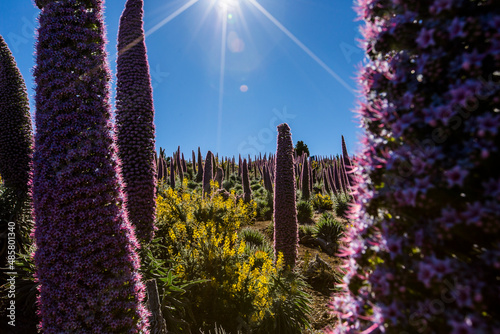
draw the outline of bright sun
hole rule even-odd
[[[230,8],[236,7],[238,4],[238,0],[219,0],[218,2],[221,7]]]

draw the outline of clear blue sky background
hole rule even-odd
[[[357,152],[360,132],[353,110],[356,104],[356,94],[347,87],[357,88],[355,80],[356,70],[364,56],[356,41],[360,36],[351,1],[319,0],[259,0],[257,5],[249,0],[240,0],[226,7],[214,0],[145,0],[145,30],[149,32],[146,41],[154,91],[155,118],[158,150],[160,146],[170,154],[180,145],[182,151],[188,154],[200,146],[203,152],[211,150],[221,155],[254,154],[258,152],[276,152],[276,125],[285,121],[290,125],[294,143],[302,139],[308,146],[312,155],[327,155],[341,153],[340,136],[344,135],[350,154]],[[33,113],[34,109],[33,96],[34,37],[39,10],[35,7],[32,0],[0,1],[0,34],[4,37],[12,51],[27,84]],[[116,42],[119,19],[126,0],[107,0],[105,11],[111,70],[115,71]],[[221,57],[225,54],[223,84],[221,94]],[[224,20],[226,23],[226,47],[222,50]]]

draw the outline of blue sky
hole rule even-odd
[[[154,91],[156,134],[156,146],[165,148],[167,153],[174,152],[179,144],[187,156],[200,145],[203,153],[210,149],[220,155],[255,154],[259,152],[276,152],[276,125],[286,121],[290,126],[294,143],[301,139],[307,144],[312,155],[327,155],[341,153],[340,137],[344,134],[349,152],[354,154],[359,147],[358,140],[361,132],[353,111],[356,104],[356,95],[350,88],[356,89],[355,77],[357,68],[363,58],[363,52],[356,41],[360,36],[351,1],[317,0],[145,0],[145,29],[148,33],[146,41]],[[37,24],[36,18],[39,12],[32,0],[0,1],[0,32],[10,47],[27,84],[33,113],[33,82],[31,71],[34,65],[34,34]],[[116,41],[119,19],[126,0],[107,0],[105,10],[111,70],[115,70]]]

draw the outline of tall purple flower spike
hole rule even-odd
[[[181,157],[183,172],[186,173],[187,171],[187,165],[186,161],[184,157],[184,155],[182,152],[182,159]]]
[[[225,177],[228,178],[230,177],[231,173],[230,164],[231,164],[229,159],[228,161],[228,158],[226,158],[226,166]]]
[[[196,164],[196,156],[194,150],[192,150],[192,164],[193,174],[196,174],[197,173]]]
[[[205,164],[203,170],[204,174],[203,175],[203,194],[206,195],[210,195],[211,191],[210,186],[210,181],[212,181],[213,177],[213,155],[211,151],[208,151],[205,160]]]
[[[0,148],[0,174],[6,186],[14,190],[22,201],[26,198],[30,191],[32,180],[33,136],[29,107],[28,97],[25,83],[9,48],[0,34]]]
[[[302,157],[303,159],[302,173],[301,174],[302,198],[305,200],[309,200],[310,196],[310,179],[309,181],[310,176],[309,165],[308,160],[307,153],[303,153]]]
[[[36,65],[34,71],[36,87],[36,133],[35,140],[33,196],[35,219],[34,235],[36,244],[35,260],[36,268],[36,279],[39,283],[39,329],[44,333],[144,333],[148,326],[148,312],[143,303],[145,290],[139,272],[139,258],[136,252],[139,246],[132,226],[129,221],[121,185],[119,160],[111,133],[109,94],[110,74],[106,59],[102,0],[66,1],[37,1],[43,6],[39,19],[38,40],[36,46]]]
[[[347,149],[344,137],[343,138],[343,134],[341,137],[342,153],[344,163],[344,167],[348,180],[349,185],[353,186],[354,176],[352,175],[353,171],[353,167]]]
[[[264,183],[265,189],[269,192],[273,192],[273,187],[270,175],[270,172],[267,161],[266,163],[265,161],[263,168],[264,179]]]
[[[384,332],[393,333],[499,333],[500,311],[498,307],[500,263],[500,170],[497,166],[500,159],[500,89],[498,70],[500,66],[500,8],[496,1],[454,1],[444,0],[422,1],[358,1],[358,13],[366,22],[362,32],[369,60],[359,77],[364,98],[359,103],[359,111],[364,129],[363,150],[357,157],[355,168],[360,168],[360,175],[354,181],[355,204],[352,209],[351,220],[354,226],[348,230],[342,255],[346,256],[343,294],[337,294],[331,305],[340,320],[335,329],[336,333]]]
[[[290,129],[287,123],[283,123],[278,126],[277,148],[275,162],[274,193],[274,244],[275,258],[279,252],[283,253],[285,264],[292,269],[294,268],[298,254],[298,226],[296,206],[296,197],[295,173],[293,161],[294,159],[294,149]]]
[[[174,160],[175,162],[175,156],[172,156],[170,160],[170,185],[172,189],[174,189],[176,185],[176,176]]]
[[[325,194],[330,194],[331,192],[331,188],[329,182],[329,181],[326,170],[324,168],[322,171],[322,178],[323,186]]]
[[[248,204],[251,200],[251,194],[252,194],[250,186],[249,173],[247,161],[246,159],[243,159],[242,174],[242,183],[244,194],[244,202]]]
[[[183,166],[181,156],[180,146],[178,146],[178,149],[174,156],[175,158],[175,165],[179,176],[181,183],[184,177]]]
[[[197,175],[195,181],[198,182],[202,181],[203,179],[204,172],[203,167],[203,163],[202,159],[201,150],[199,146],[198,148],[198,163],[197,161],[198,166],[197,171]]]
[[[219,189],[222,189],[222,186],[224,178],[224,172],[222,168],[220,167],[218,167],[215,180],[216,180],[219,186]]]
[[[155,193],[157,180],[154,158],[155,152],[155,138],[154,111],[151,82],[144,38],[143,21],[143,0],[127,0],[125,7],[120,19],[118,38],[116,113],[118,156],[122,163],[122,171],[129,215],[129,219],[135,227],[137,237],[144,243],[148,243],[153,239],[155,227],[156,195]]]

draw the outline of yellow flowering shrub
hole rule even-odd
[[[256,202],[245,203],[237,198],[234,192],[225,197],[217,189],[217,184],[213,182],[211,196],[203,197],[201,191],[188,189],[186,180],[181,187],[160,189],[157,199],[157,222],[156,243],[160,245],[157,249],[155,255],[167,260],[168,264],[178,278],[185,281],[204,279],[205,283],[193,287],[190,297],[199,328],[210,327],[213,323],[224,324],[224,329],[233,331],[242,326],[255,326],[269,313],[274,300],[271,295],[272,279],[282,268],[282,255],[273,263],[273,254],[262,250],[249,250],[244,241],[239,238],[237,232],[241,227],[249,224],[256,215]]]
[[[328,195],[324,195],[320,193],[318,193],[313,196],[312,201],[313,208],[317,210],[332,210],[333,208],[333,202],[330,196]]]

